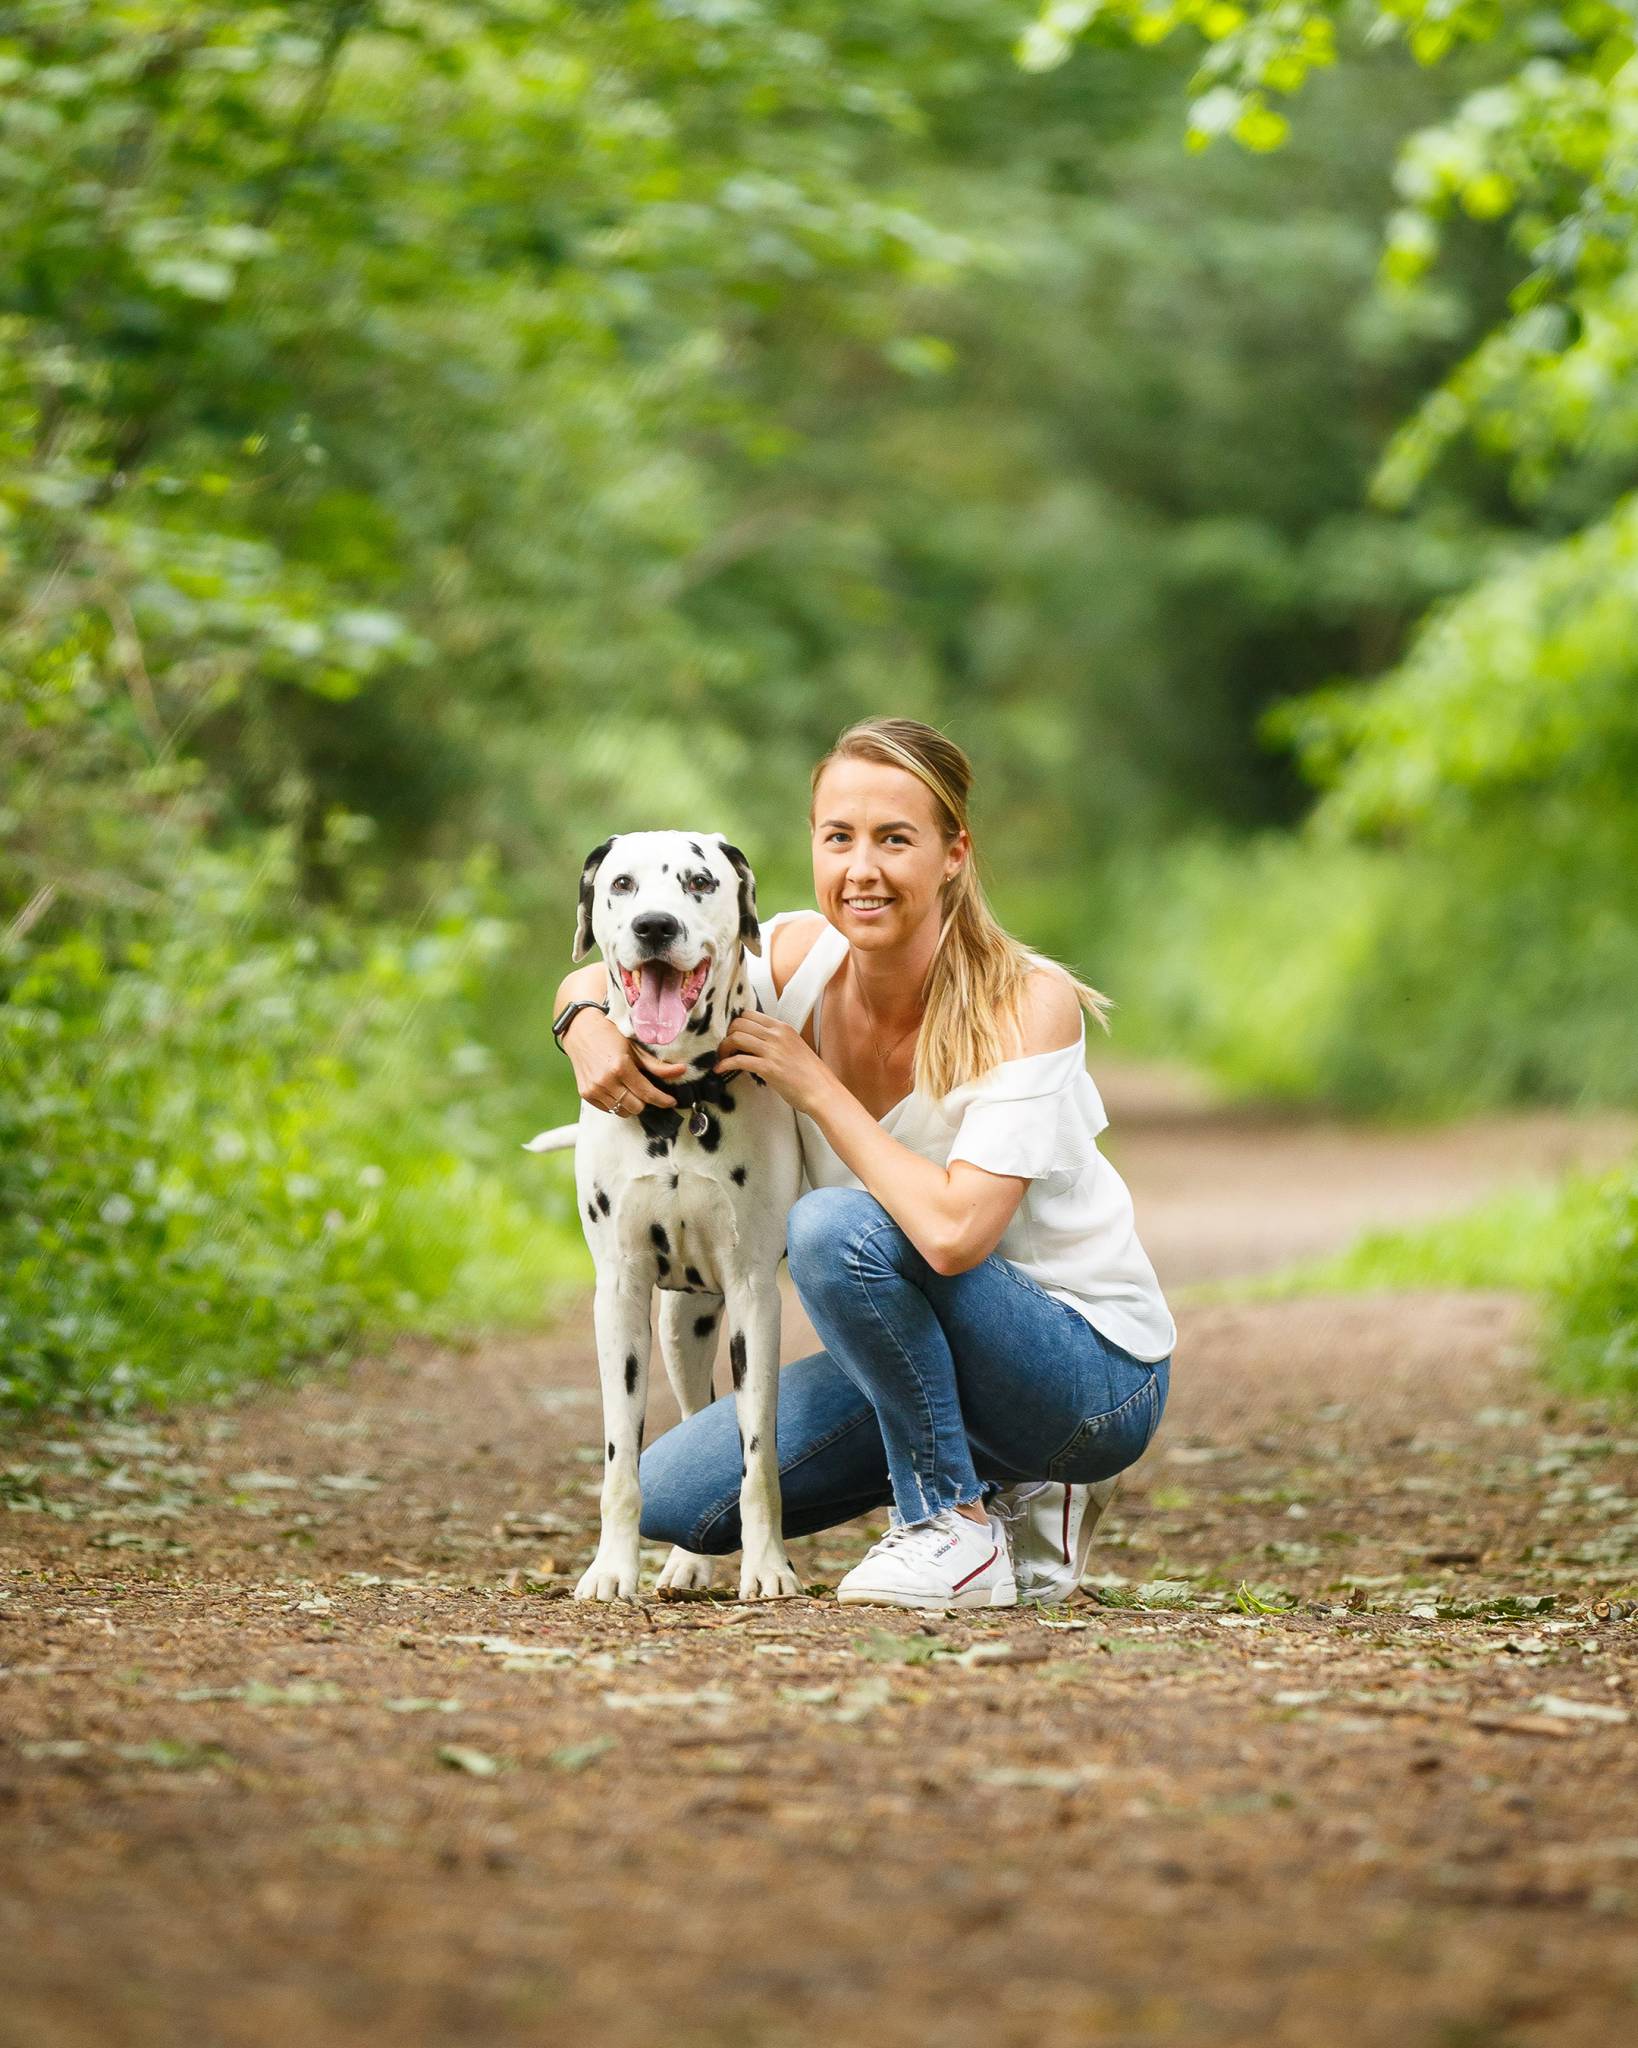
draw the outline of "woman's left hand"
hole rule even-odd
[[[749,1010],[736,1017],[719,1045],[715,1071],[719,1073],[747,1072],[759,1076],[796,1110],[811,1114],[831,1076],[830,1070],[796,1030],[783,1021]]]

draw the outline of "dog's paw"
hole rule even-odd
[[[662,1594],[703,1591],[710,1587],[713,1567],[711,1558],[674,1547],[658,1577],[656,1590]]]
[[[635,1560],[628,1562],[608,1560],[598,1556],[577,1583],[573,1597],[579,1601],[635,1601],[638,1597],[639,1568]]]
[[[742,1600],[780,1599],[799,1595],[802,1589],[796,1573],[780,1550],[755,1561],[746,1559],[742,1566],[738,1596]]]

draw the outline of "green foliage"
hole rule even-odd
[[[1588,809],[1563,791],[1498,807],[1485,821],[1408,847],[1386,848],[1318,837],[1270,835],[1256,842],[1194,841],[1122,864],[1106,893],[1113,920],[1102,959],[1121,1003],[1117,1029],[1128,1046],[1197,1059],[1235,1092],[1284,1100],[1328,1100],[1356,1114],[1456,1114],[1520,1100],[1628,1103],[1638,1097],[1638,1040],[1630,1027],[1638,975],[1638,834],[1620,806]]]
[[[1605,1181],[1597,1207],[1551,1280],[1549,1297],[1552,1322],[1547,1357],[1552,1374],[1576,1392],[1638,1396],[1638,1167],[1630,1167]]]
[[[1237,1299],[1283,1299],[1312,1294],[1448,1289],[1509,1290],[1537,1293],[1555,1285],[1601,1215],[1601,1183],[1578,1176],[1562,1184],[1532,1183],[1508,1189],[1455,1216],[1401,1229],[1369,1231],[1343,1253],[1302,1263],[1278,1273],[1211,1291]]]
[[[481,875],[431,908],[422,928],[402,935],[298,907],[287,834],[248,857],[195,849],[171,888],[166,914],[104,941],[85,929],[10,954],[0,985],[0,1248],[9,1279],[0,1314],[0,1401],[28,1405],[83,1399],[117,1406],[214,1392],[301,1361],[343,1356],[368,1328],[453,1326],[540,1314],[548,1281],[571,1271],[572,1198],[498,1170],[499,1137],[474,1130],[474,1092],[485,1083],[486,1056],[462,1031],[482,969],[508,934],[481,906]],[[513,1097],[514,1130],[528,1120]]]
[[[1212,901],[1235,929],[1198,951],[1204,991],[1171,992],[1168,1007],[1231,1077],[1265,1087],[1313,1086],[1345,1101],[1430,1106],[1538,1095],[1634,1098],[1638,1074],[1630,1022],[1638,1000],[1638,825],[1634,467],[1638,465],[1638,194],[1630,164],[1638,38],[1630,8],[1610,0],[1511,11],[1486,0],[1366,0],[1354,16],[1375,43],[1403,41],[1419,64],[1436,65],[1460,46],[1484,46],[1490,73],[1445,118],[1409,137],[1399,154],[1381,267],[1386,300],[1425,301],[1463,240],[1493,224],[1516,266],[1505,306],[1397,429],[1371,481],[1376,505],[1413,516],[1478,489],[1503,498],[1520,540],[1462,595],[1436,608],[1402,661],[1275,712],[1264,730],[1292,746],[1325,793],[1291,861],[1351,878],[1364,844],[1377,849],[1376,902],[1363,927],[1352,887],[1292,940],[1308,967],[1293,1052],[1274,1045],[1242,965],[1246,941],[1271,936],[1267,903],[1236,904],[1231,877],[1205,859]],[[1271,99],[1294,92],[1336,54],[1330,0],[1048,0],[1021,53],[1039,67],[1062,63],[1082,35],[1153,42],[1186,28],[1208,44],[1195,76],[1190,143],[1229,133],[1254,151],[1283,143],[1287,124]],[[1561,1369],[1581,1385],[1633,1385],[1638,1361],[1634,1181],[1615,1180],[1555,1279]],[[1304,900],[1280,853],[1259,849],[1243,865],[1281,869],[1287,907]]]

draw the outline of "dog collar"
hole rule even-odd
[[[695,1081],[666,1084],[675,1098],[674,1109],[686,1116],[689,1132],[697,1138],[703,1137],[709,1129],[709,1120],[705,1112],[705,1105],[721,1103],[729,1094],[734,1076],[708,1073]],[[658,1057],[658,1050],[633,1037],[633,1043]],[[760,1003],[753,989],[751,1008],[761,1014]]]

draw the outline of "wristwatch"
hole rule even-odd
[[[579,999],[569,1003],[551,1025],[551,1032],[559,1048],[568,1056],[563,1036],[573,1019],[582,1009],[597,1009],[607,1015],[609,1011],[608,1001],[595,1002],[588,999]]]

